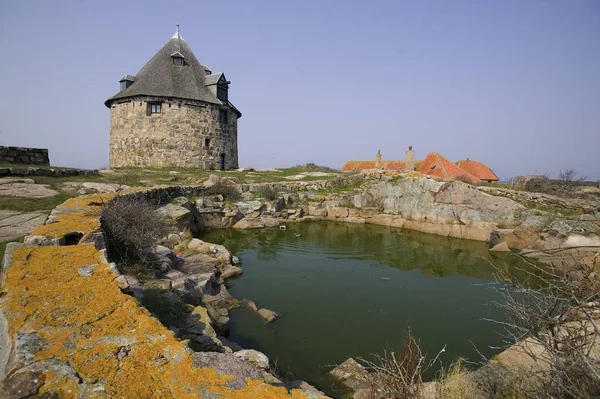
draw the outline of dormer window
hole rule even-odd
[[[218,85],[217,88],[217,98],[225,103],[229,102],[228,101],[228,90],[227,86],[223,85]]]
[[[126,75],[119,81],[120,83],[120,91],[122,91],[126,89],[134,82],[135,78],[135,76],[130,75]]]
[[[185,58],[180,52],[176,52],[171,55],[173,65],[180,66],[184,66],[184,58]]]

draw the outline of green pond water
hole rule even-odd
[[[481,360],[474,347],[488,357],[500,351],[489,346],[503,346],[502,330],[499,325],[482,319],[504,320],[505,314],[492,303],[501,300],[494,277],[495,270],[489,261],[499,266],[525,267],[524,262],[508,254],[491,254],[487,243],[449,238],[375,225],[360,225],[330,222],[289,224],[286,229],[216,230],[203,235],[203,240],[224,245],[242,260],[243,275],[227,281],[229,290],[234,297],[251,299],[258,305],[278,312],[281,316],[273,323],[267,324],[255,313],[245,308],[231,310],[230,339],[246,348],[260,350],[277,363],[281,375],[305,380],[331,392],[331,382],[325,375],[332,365],[339,364],[349,357],[372,359],[371,354],[382,353],[384,348],[399,350],[409,326],[427,354],[434,355],[446,346],[442,359],[447,365],[460,356],[475,361]],[[431,370],[428,377],[432,377],[436,370]]]

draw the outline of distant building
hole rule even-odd
[[[344,171],[356,171],[372,169],[377,169],[385,171],[415,171],[425,175],[434,176],[446,180],[459,180],[468,181],[472,183],[483,182],[491,182],[499,180],[492,170],[482,163],[468,159],[453,163],[436,152],[430,152],[423,161],[415,160],[415,153],[410,146],[405,155],[405,160],[398,160],[386,161],[381,159],[381,153],[379,150],[374,161],[349,161],[345,163],[342,169]]]
[[[110,110],[110,167],[138,166],[175,167],[199,167],[207,169],[238,169],[237,120],[242,114],[229,100],[229,82],[223,73],[213,74],[207,66],[200,64],[181,35],[177,26],[177,32],[146,64],[135,76],[125,75],[120,81],[120,92],[108,99],[105,104]]]

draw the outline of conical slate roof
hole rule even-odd
[[[130,86],[107,100],[105,104],[108,108],[113,100],[141,95],[167,97],[195,100],[216,104],[223,104],[205,85],[206,70],[199,62],[178,31],[146,64],[138,73]],[[180,53],[184,59],[184,66],[174,65],[171,56],[176,53]]]

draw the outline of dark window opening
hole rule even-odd
[[[162,103],[158,102],[149,102],[148,104],[147,111],[147,115],[158,114],[160,114],[162,110]]]
[[[228,91],[227,87],[221,86],[217,86],[217,98],[225,103],[228,102]]]
[[[221,154],[220,157],[220,170],[225,170],[225,154]]]
[[[181,108],[181,103],[179,103],[178,106],[178,108]]]
[[[211,139],[209,138],[205,138],[205,146],[208,147],[210,146],[210,143]]]
[[[172,56],[173,64],[179,66],[183,66],[184,64],[184,59],[180,57],[173,57]]]
[[[228,120],[228,114],[227,110],[219,110],[219,123],[222,124],[227,124]]]

